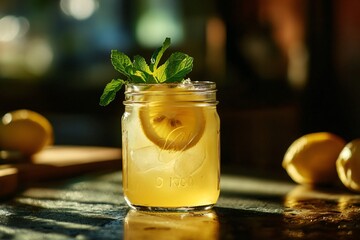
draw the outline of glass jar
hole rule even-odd
[[[210,209],[217,201],[220,191],[219,183],[220,179],[220,122],[216,107],[216,83],[203,81],[189,82],[179,83],[155,84],[127,84],[125,88],[125,111],[122,118],[123,177],[123,190],[125,199],[130,207],[141,210],[160,211],[189,211]]]

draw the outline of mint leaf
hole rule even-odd
[[[136,70],[135,68],[131,71],[130,82],[135,83],[146,83],[147,81],[147,77],[146,73],[142,72],[144,71]]]
[[[183,53],[177,52],[172,54],[166,62],[157,69],[154,73],[154,75],[158,82],[162,83],[163,82],[175,82],[183,80],[188,73],[192,71],[193,65],[193,58]]]
[[[107,105],[115,99],[116,94],[122,87],[126,82],[124,80],[120,79],[114,79],[109,83],[107,84],[100,98],[100,104],[101,106],[105,106]]]
[[[129,77],[129,74],[127,70],[128,66],[131,66],[132,64],[132,63],[129,57],[123,53],[116,50],[112,50],[111,53],[111,62],[113,66],[115,69],[116,70],[126,76]]]
[[[140,70],[149,74],[151,74],[150,68],[149,67],[147,63],[146,64],[146,60],[141,56],[137,55],[134,57],[133,66],[134,68],[138,70]]]
[[[163,43],[162,47],[160,47],[157,49],[156,49],[151,58],[151,61],[150,68],[153,73],[156,69],[164,52],[168,49],[171,43],[171,42],[170,38],[166,38],[164,42]]]
[[[121,89],[124,84],[131,83],[154,83],[175,82],[179,82],[184,79],[187,74],[192,71],[193,63],[193,58],[183,53],[178,52],[171,54],[169,58],[159,68],[158,66],[164,53],[169,47],[171,42],[170,38],[166,38],[162,46],[156,49],[153,53],[149,65],[142,56],[136,55],[133,61],[125,54],[116,50],[111,50],[111,63],[116,70],[126,77],[126,80],[118,79],[114,79],[106,85],[100,99],[100,105],[105,106],[115,99],[117,92]]]
[[[156,83],[155,79],[154,79],[152,71],[150,70],[149,66],[146,62],[146,61],[142,56],[136,55],[134,58],[133,65],[131,70],[130,77],[136,83],[141,82],[152,83]]]

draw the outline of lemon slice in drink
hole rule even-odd
[[[176,151],[185,150],[195,145],[200,139],[203,134],[205,125],[205,118],[202,109],[191,104],[183,100],[181,94],[176,94],[180,90],[176,88],[169,88],[165,91],[173,91],[174,94],[157,94],[144,96],[147,102],[146,106],[141,107],[139,111],[139,115],[141,122],[142,128],[148,139],[161,148],[165,150],[174,150]],[[151,91],[164,90],[162,86],[157,87],[153,86]],[[191,100],[191,95],[189,95],[188,101]]]

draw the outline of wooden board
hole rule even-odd
[[[6,165],[0,165],[0,197],[11,194],[17,190],[19,186],[23,186],[33,182],[42,181],[46,181],[74,176],[85,173],[94,171],[111,170],[121,170],[121,149],[119,148],[84,146],[52,146],[34,155],[29,159],[13,162],[9,160]]]
[[[16,168],[12,167],[9,165],[1,165],[0,168],[0,198],[6,197],[14,193],[15,193],[18,188],[18,171]]]

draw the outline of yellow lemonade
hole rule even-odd
[[[189,82],[185,84],[158,84],[128,85],[126,91],[125,112],[122,118],[123,158],[123,189],[125,198],[128,204],[134,208],[146,210],[182,210],[207,209],[214,205],[219,197],[220,159],[220,145],[219,141],[220,123],[216,108],[215,84],[210,82]]]

